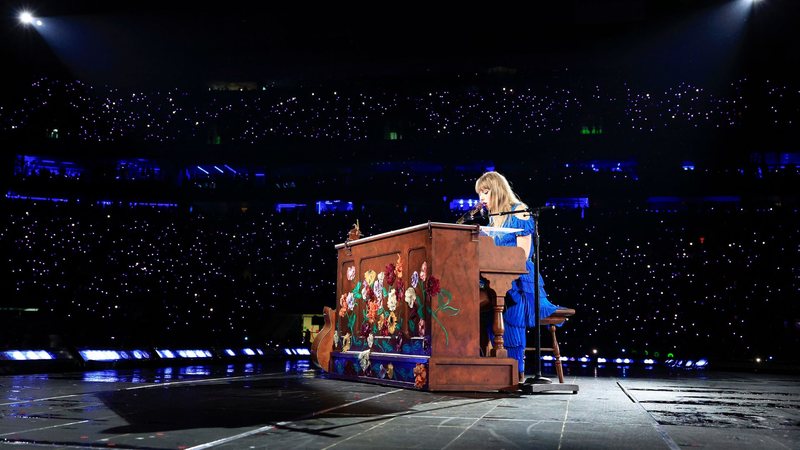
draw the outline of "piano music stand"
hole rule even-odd
[[[539,283],[540,275],[540,264],[539,234],[538,229],[540,212],[544,209],[554,209],[551,207],[541,207],[537,208],[529,208],[525,210],[516,212],[526,212],[530,213],[534,220],[534,226],[532,244],[534,247],[534,252],[533,256],[535,268],[534,280],[535,286],[535,340],[536,350],[535,354],[536,362],[536,371],[533,377],[529,377],[521,385],[521,390],[526,394],[556,391],[569,391],[576,395],[580,387],[576,384],[562,383],[554,383],[549,379],[542,376],[541,371],[541,340],[539,310],[540,306],[540,287]]]

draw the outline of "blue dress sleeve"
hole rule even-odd
[[[534,221],[535,219],[531,216],[525,219],[520,219],[515,215],[511,215],[510,227],[515,228],[521,228],[521,231],[515,232],[515,236],[524,236],[533,234],[534,228]],[[519,208],[519,204],[515,209]]]

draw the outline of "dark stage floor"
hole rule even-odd
[[[212,447],[234,449],[267,448],[449,448],[656,449],[661,448],[800,449],[800,376],[708,372],[652,373],[642,377],[596,376],[592,373],[567,378],[580,386],[580,393],[549,393],[529,396],[497,393],[431,393],[326,379],[308,367],[306,361],[227,366],[197,366],[167,369],[121,370],[0,377],[0,444],[7,448],[199,449]]]

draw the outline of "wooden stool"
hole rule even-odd
[[[566,321],[567,318],[574,315],[576,311],[574,309],[566,308],[560,308],[546,318],[539,320],[540,326],[547,327],[549,328],[552,340],[552,347],[548,348],[541,347],[541,351],[549,351],[554,354],[556,371],[560,383],[564,383],[563,369],[560,357],[561,357],[559,347],[556,336],[556,331],[557,325],[561,324]],[[535,351],[537,347],[526,347],[526,351]]]

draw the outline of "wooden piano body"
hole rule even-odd
[[[337,308],[325,308],[325,325],[312,346],[312,360],[332,377],[434,391],[464,391],[516,389],[518,381],[517,361],[508,357],[496,338],[494,355],[481,356],[480,303],[480,278],[487,285],[488,299],[483,305],[494,311],[494,331],[502,337],[503,296],[513,280],[525,271],[525,256],[522,249],[515,247],[497,247],[490,237],[479,235],[477,226],[431,222],[338,245]],[[394,288],[396,300],[389,300]],[[364,288],[368,284],[372,292]]]

